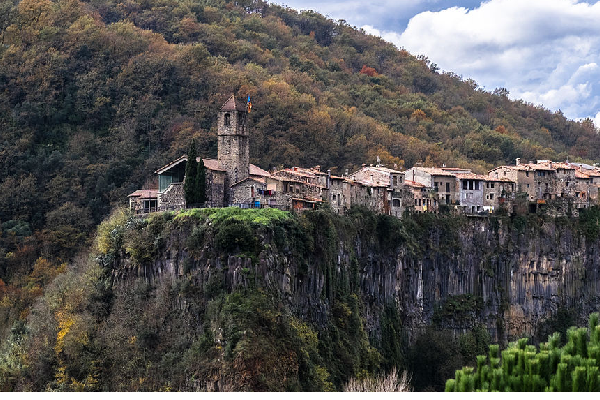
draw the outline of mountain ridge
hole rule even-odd
[[[216,156],[215,112],[232,93],[241,98],[252,97],[250,161],[266,169],[281,165],[320,166],[344,172],[380,158],[382,163],[407,167],[417,164],[469,167],[478,173],[516,159],[565,159],[597,162],[600,158],[600,139],[591,121],[571,122],[562,115],[519,101],[510,101],[502,89],[490,94],[452,73],[440,73],[427,58],[414,55],[339,21],[333,21],[313,11],[301,12],[260,1],[156,0],[119,2],[110,0],[4,0],[0,2],[0,290],[7,300],[0,304],[0,337],[5,337],[14,324],[25,319],[34,301],[77,253],[89,245],[96,226],[135,189],[157,185],[151,171],[184,154],[192,138],[199,146],[199,156],[208,158]]]

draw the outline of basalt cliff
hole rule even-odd
[[[295,215],[277,210],[197,209],[174,213],[158,213],[144,219],[119,211],[99,227],[92,256],[78,262],[56,278],[33,309],[25,326],[15,327],[3,350],[1,382],[5,389],[112,390],[341,390],[350,377],[375,376],[394,367],[410,371],[415,390],[443,390],[443,384],[461,364],[468,364],[492,342],[503,344],[523,336],[538,342],[562,323],[582,323],[599,305],[600,212],[592,208],[576,218],[555,218],[539,215],[474,217],[419,214],[398,219],[356,209],[343,216],[322,210]]]
[[[571,224],[567,218],[561,219],[538,217],[496,218],[418,217],[410,220],[410,228],[401,221],[384,227],[386,217],[369,216],[373,221],[352,221],[353,229],[344,229],[345,219],[323,214],[324,221],[315,221],[316,236],[294,238],[311,244],[292,242],[284,231],[261,230],[256,237],[262,248],[254,254],[224,254],[215,250],[214,238],[207,238],[193,249],[189,239],[199,227],[191,219],[164,236],[164,242],[155,259],[141,264],[126,256],[117,260],[113,272],[115,281],[124,284],[133,278],[144,278],[150,282],[192,274],[198,287],[219,280],[227,291],[256,286],[278,293],[289,307],[312,323],[325,324],[337,291],[356,291],[362,299],[368,332],[378,333],[380,312],[388,304],[398,309],[405,327],[413,333],[435,322],[460,333],[482,323],[496,342],[505,343],[516,338],[536,336],[538,326],[561,308],[576,310],[582,322],[600,305],[600,239],[587,237],[577,225]]]

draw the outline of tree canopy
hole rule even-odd
[[[312,11],[301,12],[259,0],[228,1],[224,0],[132,0],[124,3],[116,0],[0,0],[0,257],[0,277],[8,300],[0,308],[6,322],[0,325],[0,338],[4,337],[12,323],[22,317],[39,291],[27,289],[23,277],[31,275],[40,256],[48,261],[49,277],[88,243],[95,226],[136,189],[157,187],[154,170],[185,153],[189,141],[195,138],[200,158],[217,156],[216,116],[221,104],[233,93],[241,98],[252,97],[250,161],[264,168],[319,165],[339,173],[379,159],[408,168],[418,162],[429,165],[471,166],[477,173],[520,157],[525,160],[541,159],[600,160],[600,139],[591,121],[568,121],[562,113],[507,98],[505,89],[490,93],[451,72],[441,72],[425,57],[417,57],[342,21],[334,21]]]

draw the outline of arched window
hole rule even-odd
[[[224,116],[224,125],[226,126],[230,126],[231,122],[231,115],[228,113],[227,112]]]
[[[398,199],[393,199],[392,202],[393,207],[400,207],[400,200]]]

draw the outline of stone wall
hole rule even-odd
[[[158,193],[158,205],[159,211],[171,211],[183,209],[186,207],[185,196],[183,187],[183,183],[173,183],[162,193]]]

